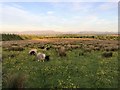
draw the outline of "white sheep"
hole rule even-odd
[[[37,53],[37,49],[31,49],[29,52],[30,55],[36,55]]]
[[[42,53],[37,53],[37,60],[39,61],[43,61],[44,63],[45,57],[46,55]]]
[[[46,61],[44,60],[49,61],[49,56],[47,56],[43,53],[37,53],[37,57],[36,55],[38,61],[44,61],[42,62]]]

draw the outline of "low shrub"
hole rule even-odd
[[[21,46],[12,46],[10,47],[6,50],[13,51],[23,51],[25,49]]]
[[[3,83],[6,87],[7,88],[11,88],[15,89],[16,88],[17,89],[24,88],[24,86],[26,78],[24,74],[22,73],[17,73],[13,74],[8,74],[10,75],[6,74],[3,79],[4,82]]]
[[[102,57],[106,57],[107,58],[112,57],[113,53],[111,52],[103,52],[102,55]]]

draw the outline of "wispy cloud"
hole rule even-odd
[[[50,14],[54,14],[54,11],[48,11],[47,14],[52,15]]]
[[[44,2],[118,2],[120,0],[44,0]],[[0,0],[0,2],[43,2],[43,0]]]
[[[2,8],[0,11],[0,15],[2,15],[2,24],[2,29],[5,30],[14,30],[12,31],[18,30],[22,31],[29,30],[46,30],[71,31],[79,31],[84,30],[89,31],[87,30],[98,31],[117,31],[117,19],[116,17],[117,13],[115,12],[113,12],[117,7],[112,5],[115,3],[76,3],[75,2],[69,3],[61,3],[55,2],[57,3],[47,3],[41,4],[39,3],[38,7],[44,8],[40,10],[36,10],[39,12],[35,13],[34,10],[38,9],[33,7],[28,8],[27,6],[20,4],[13,3],[9,4],[3,4]],[[112,12],[114,13],[111,15],[113,16],[104,16],[109,14],[109,12]],[[100,13],[100,10],[104,12]],[[43,6],[46,5],[47,5],[47,7]],[[48,6],[51,5],[53,6]],[[28,2],[27,4],[29,4]],[[33,5],[32,3],[31,5]],[[113,7],[110,7],[111,6]]]
[[[92,7],[92,4],[91,4],[87,2],[86,3],[84,2],[72,2],[72,6],[74,11],[78,11],[78,12],[82,11],[80,12],[85,12],[89,11]]]
[[[116,8],[117,10],[118,4],[116,3],[104,3],[100,5],[99,8],[99,9],[104,10],[108,10],[115,9]]]
[[[33,13],[31,13],[27,11],[11,6],[6,5],[2,8],[2,12],[1,10],[0,14],[2,14],[2,24],[4,31],[5,29],[8,30],[8,28],[11,30],[15,29],[14,30],[17,28],[18,30],[18,28],[22,30],[26,30],[24,29],[28,30],[31,29],[40,29],[38,30],[44,29],[48,29],[52,27],[50,26],[54,26],[51,24],[55,24],[59,23],[58,24],[62,22],[63,19],[59,20],[61,19],[57,19],[59,18],[51,14],[55,13],[52,11],[48,11],[46,15],[40,14],[39,16],[37,13],[37,15]],[[27,29],[26,29],[26,28],[27,26]]]

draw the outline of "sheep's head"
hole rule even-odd
[[[33,55],[37,54],[36,53],[35,51],[32,51],[28,54]]]
[[[46,61],[49,61],[50,59],[48,54],[45,58]]]

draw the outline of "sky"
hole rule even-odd
[[[64,32],[72,32],[89,31],[108,32],[118,32],[118,3],[116,2],[1,2],[0,5],[1,6],[0,11],[0,21],[1,27],[0,27],[3,32],[18,31],[16,32],[27,31],[37,31],[50,30]]]

